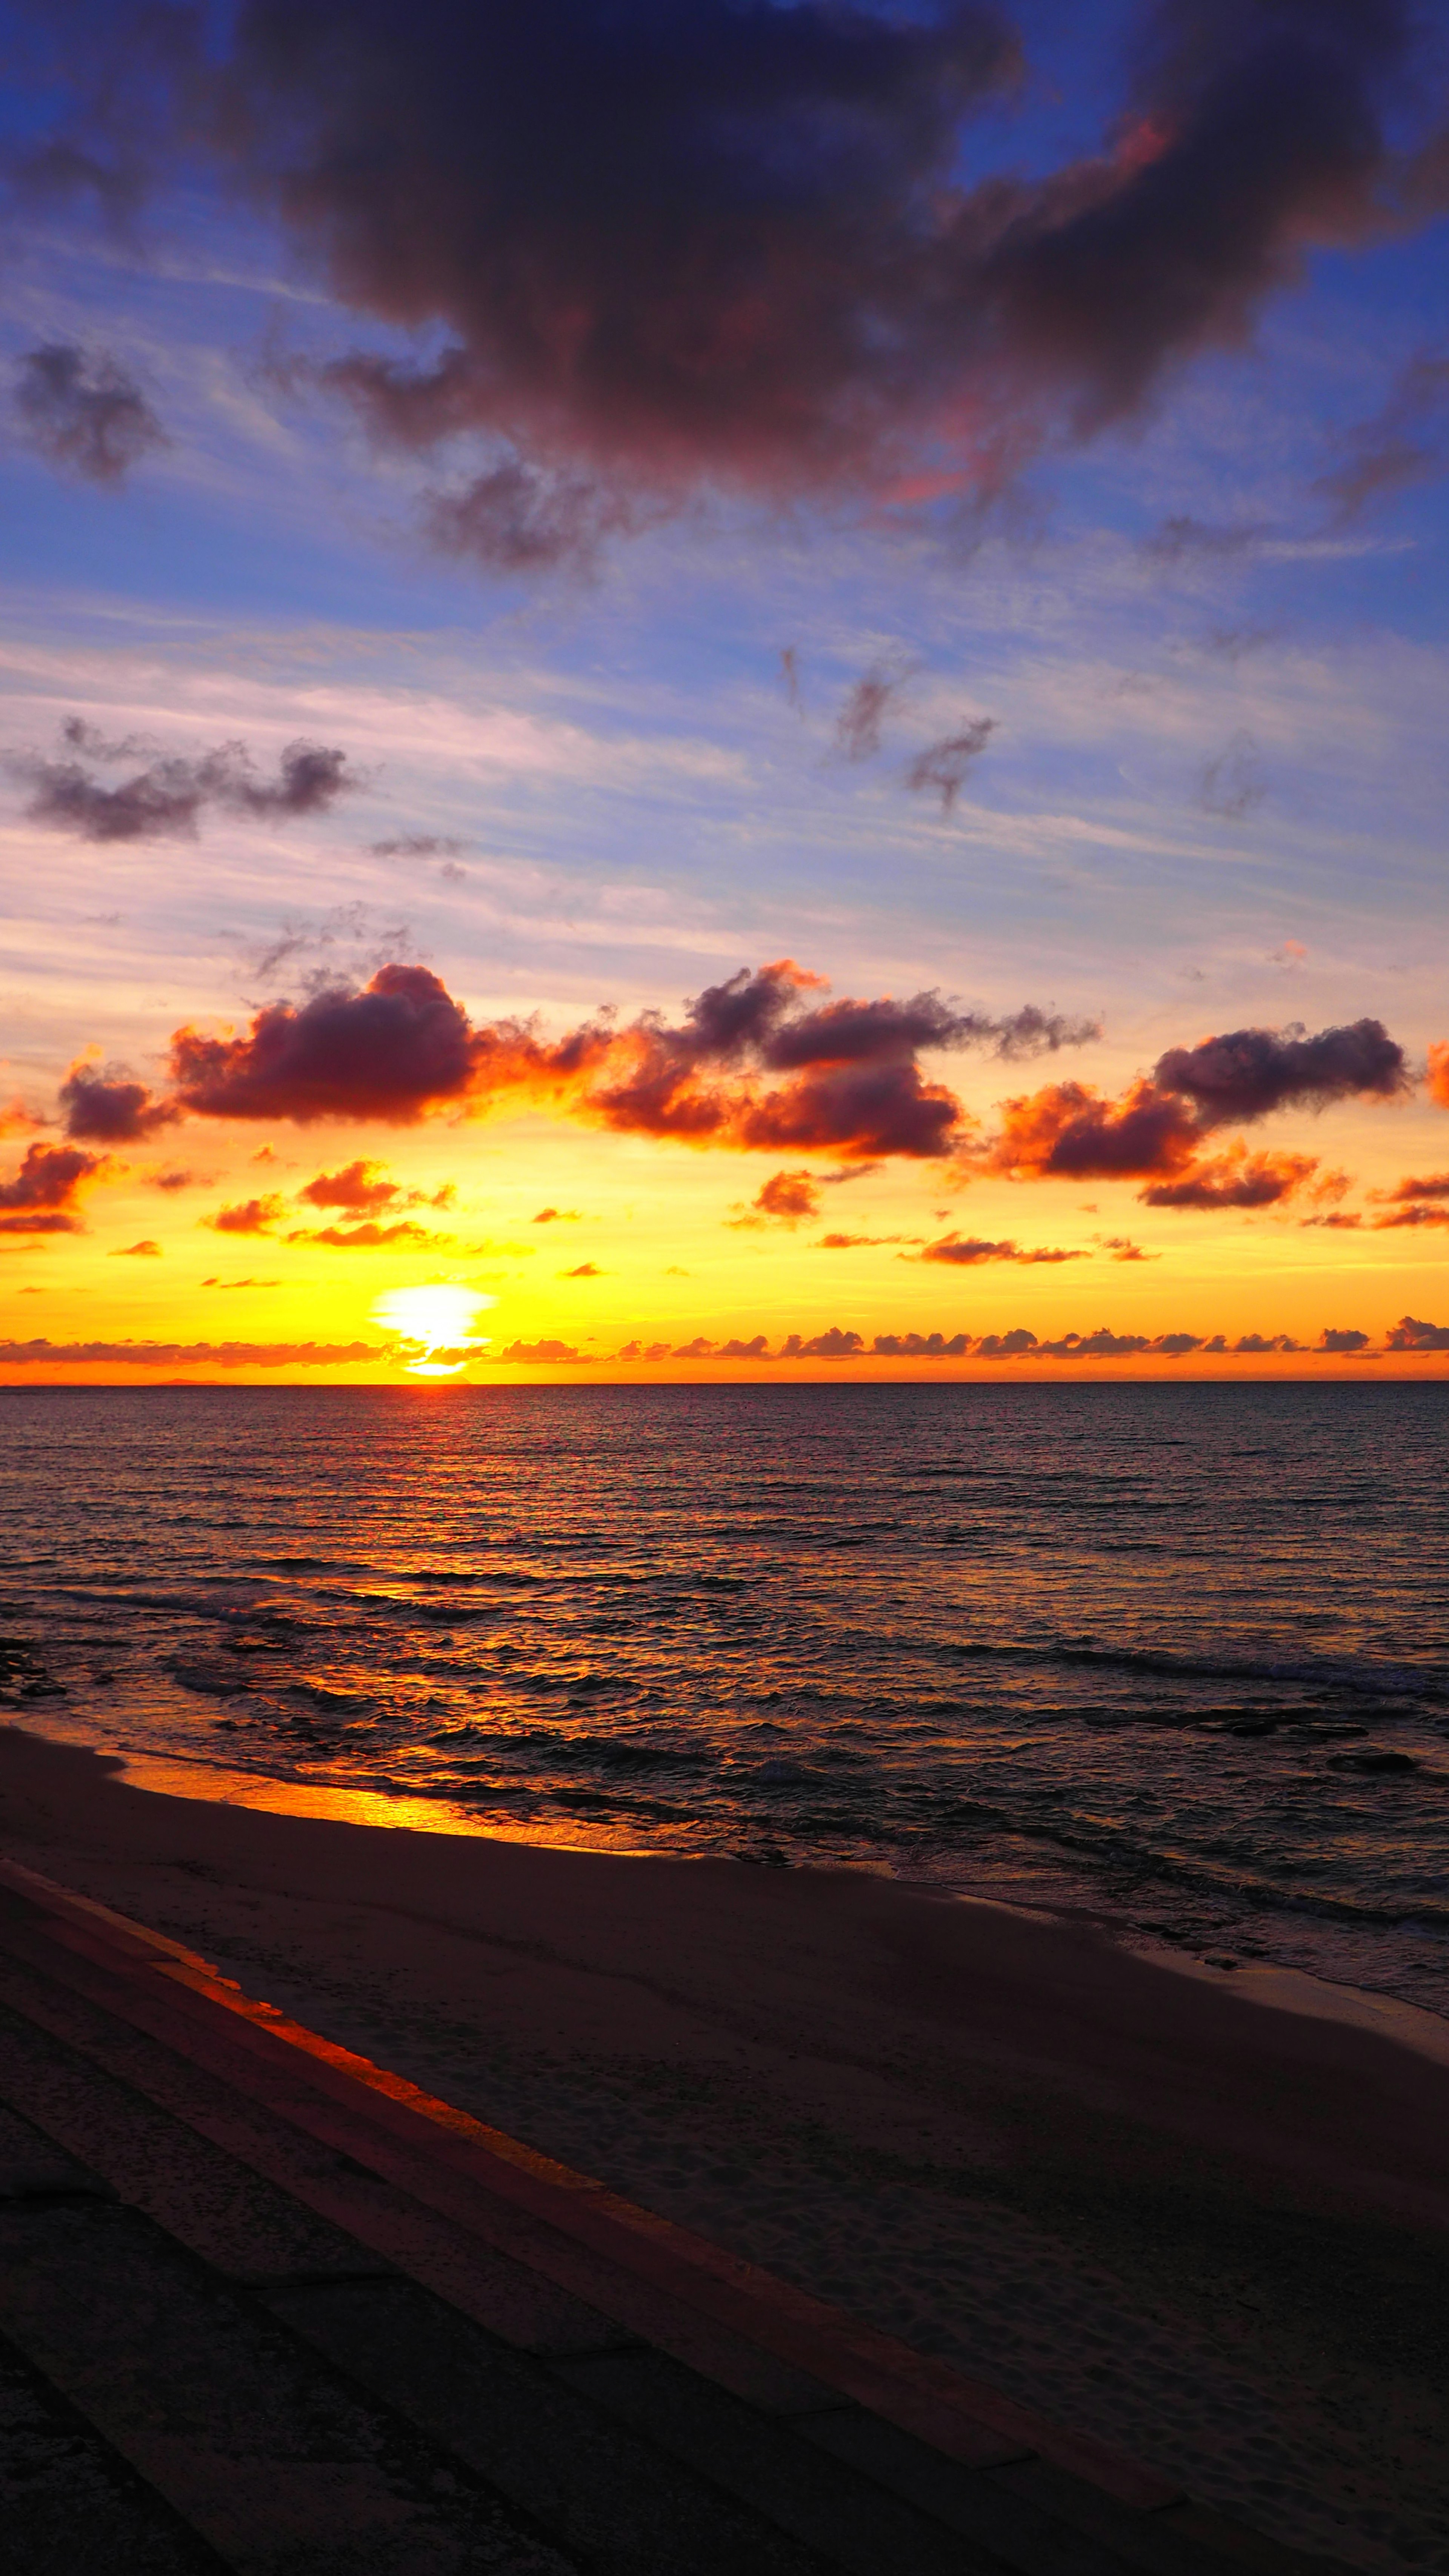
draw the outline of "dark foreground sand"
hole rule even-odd
[[[1091,1927],[923,1896],[869,1875],[623,1858],[321,1820],[157,1794],[125,1784],[100,1757],[0,1729],[0,1846],[16,1859],[202,1949],[252,1993],[676,2219],[1177,2476],[1194,2492],[1285,2538],[1371,2568],[1449,2566],[1449,2025],[1264,1970],[1190,1973],[1122,1952]]]

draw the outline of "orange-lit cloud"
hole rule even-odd
[[[782,959],[700,993],[675,1025],[652,1012],[623,1027],[606,1015],[551,1041],[531,1022],[507,1020],[475,1027],[438,978],[422,966],[381,967],[363,990],[332,988],[297,1006],[283,1001],[258,1012],[244,1035],[215,1036],[185,1027],[172,1040],[171,1067],[176,1099],[194,1115],[234,1119],[375,1120],[408,1125],[447,1105],[548,1104],[562,1114],[622,1132],[750,1151],[811,1150],[856,1163],[894,1155],[928,1159],[949,1156],[965,1138],[968,1121],[954,1094],[921,1072],[920,1052],[982,1046],[1010,1059],[1087,1041],[1097,1026],[1026,1007],[1004,1019],[955,1009],[934,991],[903,1000],[808,1002],[824,979]]]
[[[257,1235],[271,1233],[288,1212],[285,1200],[275,1193],[251,1198],[246,1201],[222,1207],[213,1214],[198,1221],[213,1230],[230,1235]]]
[[[1438,1041],[1428,1047],[1428,1088],[1431,1096],[1439,1106],[1449,1108],[1449,1041]]]
[[[110,1159],[78,1148],[31,1144],[11,1180],[0,1182],[0,1235],[41,1235],[79,1232],[78,1198],[82,1189],[105,1174]]]

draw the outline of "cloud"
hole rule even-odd
[[[1202,521],[1189,515],[1176,515],[1167,518],[1143,543],[1143,552],[1152,559],[1165,564],[1176,565],[1194,558],[1218,559],[1234,557],[1255,549],[1272,531],[1261,525],[1224,526]]]
[[[910,674],[908,665],[876,663],[850,688],[835,727],[836,748],[845,760],[858,764],[879,754],[884,717],[893,698],[900,692]]]
[[[1449,1200],[1449,1171],[1420,1177],[1406,1176],[1386,1193],[1374,1192],[1369,1195],[1378,1200],[1398,1204],[1420,1201]]]
[[[162,1257],[162,1247],[153,1239],[144,1239],[125,1247],[116,1247],[109,1257],[134,1257],[149,1258]]]
[[[907,785],[912,792],[934,791],[940,795],[942,813],[950,814],[966,778],[997,726],[995,719],[985,718],[972,722],[959,733],[935,743],[917,756],[907,774]]]
[[[1153,1075],[1159,1089],[1192,1100],[1204,1124],[1256,1119],[1285,1106],[1317,1108],[1350,1096],[1390,1099],[1405,1094],[1411,1086],[1403,1051],[1376,1019],[1363,1018],[1354,1023],[1325,1030],[1310,1038],[1296,1022],[1281,1030],[1245,1029],[1205,1039],[1193,1047],[1170,1049],[1159,1059]]]
[[[1408,1229],[1449,1225],[1449,1207],[1430,1202],[1421,1202],[1399,1207],[1389,1214],[1374,1218],[1374,1230]]]
[[[964,1238],[954,1231],[925,1246],[918,1257],[921,1261],[961,1266],[974,1266],[995,1262],[1008,1262],[1020,1265],[1054,1264],[1091,1257],[1086,1251],[1048,1249],[1024,1250],[1013,1240],[994,1241],[980,1238]]]
[[[484,1357],[496,1357],[499,1361],[523,1364],[587,1364],[590,1357],[573,1346],[557,1340],[542,1340],[532,1343],[517,1340],[497,1353],[475,1354]]]
[[[318,1208],[339,1208],[361,1215],[374,1215],[396,1203],[404,1195],[399,1186],[385,1175],[384,1167],[371,1160],[360,1158],[333,1173],[321,1172],[297,1191],[298,1199]]]
[[[372,855],[393,858],[454,858],[470,846],[467,842],[452,837],[418,833],[409,833],[398,836],[376,840],[367,845]]]
[[[1406,1315],[1388,1331],[1385,1341],[1386,1350],[1404,1352],[1449,1351],[1449,1326],[1436,1325]]]
[[[1148,1254],[1143,1247],[1127,1236],[1104,1237],[1099,1235],[1093,1239],[1115,1261],[1125,1263],[1138,1263],[1160,1259],[1161,1254]]]
[[[1305,1188],[1319,1169],[1315,1158],[1283,1154],[1248,1156],[1241,1144],[1204,1161],[1201,1149],[1216,1129],[1231,1122],[1252,1123],[1286,1107],[1321,1109],[1345,1097],[1393,1100],[1411,1087],[1404,1051],[1377,1020],[1365,1019],[1308,1036],[1297,1023],[1282,1029],[1241,1029],[1167,1051],[1115,1101],[1078,1082],[1061,1083],[1002,1102],[1002,1129],[980,1155],[989,1168],[1016,1178],[1145,1179],[1144,1201],[1151,1205],[1198,1208],[1271,1205]],[[1333,1174],[1318,1186],[1345,1187],[1344,1175]]]
[[[1449,1108],[1449,1040],[1430,1043],[1427,1053],[1428,1075],[1428,1089],[1431,1097],[1440,1107]]]
[[[325,1228],[290,1232],[287,1239],[289,1243],[306,1243],[335,1248],[358,1249],[437,1247],[449,1243],[453,1238],[433,1232],[411,1220],[401,1219],[385,1225],[369,1219],[349,1227],[333,1224]]]
[[[80,1230],[78,1200],[81,1189],[98,1179],[108,1168],[108,1158],[79,1149],[32,1143],[12,1179],[0,1183],[0,1234],[9,1235],[74,1233]]]
[[[1421,351],[1401,371],[1381,411],[1348,432],[1342,443],[1346,451],[1344,463],[1317,480],[1313,491],[1330,505],[1333,524],[1342,528],[1358,519],[1370,505],[1443,474],[1449,454],[1449,358]]]
[[[804,1150],[863,1164],[892,1155],[930,1159],[950,1155],[964,1135],[965,1114],[953,1093],[921,1072],[921,1051],[990,1047],[1004,1057],[1055,1051],[1097,1035],[1096,1025],[1027,1007],[1004,1019],[958,1010],[936,991],[895,999],[816,1001],[825,981],[787,959],[737,975],[695,997],[675,1025],[653,1011],[624,1026],[607,1013],[551,1041],[530,1020],[475,1025],[434,974],[421,966],[386,964],[362,990],[335,985],[298,1006],[283,1001],[258,1012],[245,1035],[217,1037],[186,1027],[172,1038],[171,1068],[177,1099],[193,1113],[210,1117],[415,1121],[448,1104],[485,1109],[530,1104],[616,1131],[749,1151]]]
[[[531,1220],[533,1224],[539,1225],[559,1221],[579,1221],[579,1212],[561,1209],[550,1205],[539,1210]]]
[[[31,789],[26,818],[98,843],[195,836],[200,816],[207,807],[257,820],[295,819],[323,812],[361,784],[342,750],[298,738],[282,750],[275,780],[258,777],[245,743],[231,740],[197,757],[157,757],[115,784],[106,784],[97,771],[132,760],[142,747],[134,742],[106,743],[84,719],[72,717],[61,726],[66,753],[53,760],[31,752],[16,756],[7,764]]]
[[[286,1202],[278,1194],[268,1194],[224,1207],[199,1222],[214,1230],[230,1235],[258,1235],[272,1232],[287,1213]]]
[[[632,1340],[611,1356],[622,1362],[699,1361],[730,1358],[783,1363],[813,1358],[841,1361],[862,1358],[1048,1362],[1180,1360],[1193,1356],[1228,1358],[1379,1356],[1370,1349],[1370,1335],[1354,1330],[1325,1328],[1311,1347],[1286,1334],[1244,1333],[1231,1343],[1224,1334],[1205,1335],[1184,1330],[1122,1334],[1105,1325],[1085,1334],[1074,1331],[1043,1340],[1026,1327],[975,1335],[965,1331],[877,1333],[868,1344],[860,1333],[835,1326],[809,1337],[790,1332],[772,1352],[763,1333],[718,1344],[702,1335],[676,1346]],[[1449,1328],[1404,1318],[1386,1335],[1385,1351],[1449,1351]],[[539,1345],[541,1350],[558,1352],[562,1345]]]
[[[451,540],[509,568],[554,560],[578,516],[586,543],[638,491],[889,492],[903,468],[928,458],[969,489],[990,491],[1045,439],[1081,438],[1148,405],[1165,376],[1201,350],[1242,343],[1266,297],[1297,275],[1312,245],[1365,241],[1433,211],[1430,164],[1389,142],[1385,117],[1415,92],[1415,15],[1387,0],[1286,0],[1278,7],[1177,0],[1151,8],[1103,148],[1041,172],[965,178],[972,121],[1020,78],[1020,43],[996,9],[954,0],[926,12],[823,5],[659,7],[654,0],[556,0],[526,9],[462,7],[459,0],[294,0],[284,9],[248,0],[207,63],[174,45],[177,153],[203,143],[278,221],[348,311],[427,339],[417,364],[362,351],[324,371],[380,440],[424,450],[472,433],[490,449],[484,472],[442,509]],[[86,185],[124,204],[135,156],[109,149],[102,111],[32,149],[31,183]],[[164,78],[155,18],[136,0],[109,13],[75,75],[107,106],[141,40]]]
[[[898,1235],[878,1236],[840,1232],[830,1232],[818,1238],[813,1248],[836,1250],[890,1246],[921,1243],[922,1238]]]
[[[26,1342],[0,1341],[0,1368],[103,1363],[169,1369],[191,1365],[211,1365],[225,1368],[335,1365],[386,1358],[387,1349],[354,1341],[348,1344],[204,1342],[182,1343],[99,1341],[60,1343],[37,1339]]]
[[[490,573],[518,577],[569,568],[581,572],[593,566],[608,537],[636,530],[647,514],[639,501],[585,474],[544,468],[512,456],[476,478],[460,491],[432,493],[424,507],[424,533],[449,559],[468,558]],[[387,413],[392,372],[374,361],[356,360],[328,368],[327,380],[334,389],[353,392],[375,429]]]
[[[146,1175],[150,1185],[167,1194],[173,1194],[191,1186],[204,1185],[202,1177],[185,1168],[172,1167]]]
[[[596,1278],[606,1275],[593,1261],[585,1261],[572,1268],[557,1274],[562,1278],[589,1279]]]
[[[103,1069],[83,1059],[70,1066],[59,1095],[65,1132],[74,1140],[112,1145],[140,1141],[175,1121],[180,1113],[173,1103],[154,1097],[145,1084],[131,1077],[123,1066],[111,1064]]]
[[[1138,1194],[1143,1204],[1161,1208],[1204,1210],[1251,1209],[1278,1204],[1304,1190],[1320,1168],[1316,1157],[1284,1153],[1247,1154],[1240,1148],[1231,1153],[1199,1163],[1178,1178],[1155,1183]]]
[[[764,1183],[749,1207],[724,1220],[736,1228],[757,1228],[772,1222],[793,1229],[802,1221],[815,1218],[820,1210],[820,1190],[816,1179],[805,1169],[778,1171]]]
[[[71,344],[47,343],[20,358],[14,403],[27,443],[57,470],[103,487],[118,486],[144,455],[170,445],[164,429],[133,378],[104,351],[90,354]]]
[[[1223,749],[1205,762],[1197,780],[1196,800],[1205,813],[1228,820],[1242,820],[1262,802],[1266,793],[1258,744],[1251,734],[1243,729],[1233,735]]]

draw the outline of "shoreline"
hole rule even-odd
[[[141,1792],[260,1814],[306,1818],[381,1831],[421,1833],[458,1840],[639,1862],[701,1863],[719,1856],[663,1852],[646,1846],[573,1844],[550,1835],[502,1832],[453,1802],[298,1781],[202,1760],[130,1750],[105,1754],[81,1736],[37,1735],[0,1721],[0,1745],[12,1729],[32,1740],[86,1753],[111,1766],[121,1784]],[[901,1878],[889,1870],[824,1864],[804,1875],[870,1876],[921,1900],[961,1906],[988,1905],[1009,1916],[1089,1930],[1119,1952],[1233,1992],[1241,2002],[1375,2032],[1398,2045],[1449,2067],[1449,2017],[1400,1996],[1294,1967],[1243,1957],[1228,1971],[1165,1941],[1124,1937],[1108,1908],[1026,1903]]]
[[[1449,2569],[1449,2173],[1449,2048],[1426,2050],[1405,2032],[1438,2019],[1406,2006],[1397,2029],[1382,2004],[1289,1972],[1217,1971],[1121,1948],[1098,1927],[913,1889],[875,1874],[616,1855],[179,1797],[123,1778],[120,1761],[8,1727],[0,1731],[0,1845],[20,1863],[203,1953],[248,1993],[675,2222],[1148,2463],[1280,2537],[1371,2569]]]

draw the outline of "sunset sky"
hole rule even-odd
[[[731,6],[724,0],[249,0],[230,8],[55,7],[6,10],[2,508],[8,605],[0,649],[0,1380],[469,1378],[1441,1372],[1449,1355],[1449,1004],[1444,995],[1449,371],[1449,18],[1388,0],[1186,0],[1171,6]]]

